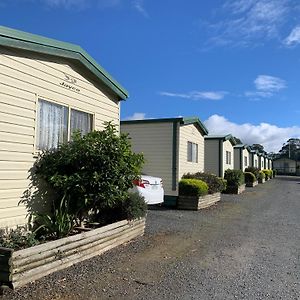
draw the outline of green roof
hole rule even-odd
[[[236,141],[232,135],[230,134],[226,134],[228,135],[209,135],[205,136],[205,139],[213,139],[222,140],[224,141],[229,140],[234,147],[236,145]]]
[[[181,125],[185,125],[194,124],[199,127],[199,128],[203,133],[204,135],[208,134],[208,130],[198,117],[179,117],[175,118],[163,118],[151,119],[131,120],[125,120],[121,121],[121,125],[124,124],[136,124],[153,123],[172,122],[179,122]]]
[[[97,77],[100,81],[114,92],[120,99],[124,99],[128,98],[128,92],[99,65],[87,52],[77,45],[56,40],[33,34],[1,26],[0,27],[0,46],[8,47],[44,54],[78,61]]]

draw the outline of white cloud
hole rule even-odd
[[[226,19],[220,22],[211,25],[209,29],[215,31],[208,44],[220,46],[228,45],[235,46],[254,46],[258,44],[262,44],[267,40],[278,38],[282,26],[287,22],[291,9],[291,0],[227,0],[223,6],[222,9],[223,14],[226,14]]]
[[[256,89],[255,91],[249,91],[245,92],[245,96],[248,97],[255,99],[253,100],[258,100],[261,98],[267,98],[271,97],[276,93],[285,88],[286,88],[286,81],[280,78],[268,75],[258,75],[254,82]]]
[[[259,75],[254,81],[257,91],[258,90],[266,92],[275,92],[280,90],[286,87],[286,83],[284,80],[277,77],[275,77],[267,75]]]
[[[284,43],[286,46],[290,46],[295,45],[300,43],[300,26],[296,26],[291,32],[288,36],[284,41]]]
[[[209,129],[209,134],[230,134],[241,139],[243,143],[251,145],[255,143],[262,144],[267,152],[278,152],[281,148],[283,143],[287,141],[289,138],[294,137],[300,138],[300,127],[296,126],[290,127],[278,127],[278,126],[266,123],[261,123],[257,125],[251,124],[250,123],[238,124],[230,121],[223,116],[217,115],[212,115],[204,122],[205,126]]]
[[[135,113],[131,116],[125,118],[125,120],[141,120],[145,119],[146,114],[145,113],[137,112]]]
[[[149,18],[149,15],[144,6],[144,0],[133,0],[133,2],[132,3],[134,8],[145,17],[148,18]]]
[[[219,100],[223,99],[227,92],[223,91],[191,91],[193,92],[186,93],[182,93],[162,92],[158,93],[163,96],[173,97],[189,99],[194,100],[199,100],[203,99],[210,100]]]

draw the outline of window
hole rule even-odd
[[[226,164],[230,165],[231,163],[231,152],[230,151],[226,151]]]
[[[244,156],[244,166],[247,167],[248,165],[248,163],[247,156]]]
[[[187,161],[190,162],[194,162],[198,163],[198,144],[190,142],[187,142]]]
[[[92,130],[93,115],[80,111],[71,108],[66,106],[61,105],[40,99],[38,101],[37,132],[37,149],[42,150],[56,148],[60,144],[68,141],[70,137],[75,130],[81,131],[82,135],[86,134]]]

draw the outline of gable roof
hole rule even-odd
[[[84,50],[80,46],[73,44],[60,41],[29,33],[1,26],[0,27],[0,46],[10,47],[16,49],[25,50],[37,53],[45,54],[77,61],[81,63],[84,67],[94,74],[100,81],[114,92],[119,98],[121,100],[128,98],[128,92],[106,71]]]
[[[238,144],[234,146],[234,148],[238,148],[247,149],[248,146],[245,144]]]
[[[179,125],[186,125],[193,124],[198,127],[203,134],[203,135],[207,135],[208,134],[208,130],[198,117],[178,117],[176,118],[164,118],[152,119],[132,120],[125,120],[121,121],[121,125],[124,124],[137,124],[158,123],[173,122],[177,122],[181,124]]]
[[[209,135],[205,136],[205,139],[210,140],[216,139],[217,140],[222,140],[224,142],[228,140],[230,141],[233,146],[235,146],[237,143],[233,136],[230,134],[226,134],[228,135]]]

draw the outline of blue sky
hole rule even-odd
[[[230,133],[241,138],[244,143],[262,143],[268,151],[278,151],[286,140],[291,137],[300,137],[300,109],[298,100],[300,96],[300,2],[295,0],[233,0],[229,1],[169,0],[158,1],[154,0],[0,0],[1,18],[1,25],[81,45],[92,56],[130,92],[130,98],[122,103],[121,114],[122,119],[152,118],[186,116],[198,116],[207,126],[211,134]]]

